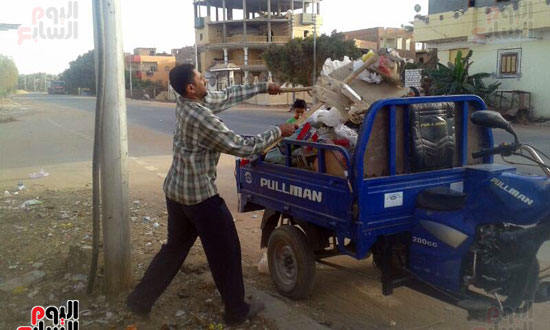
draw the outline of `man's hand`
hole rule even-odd
[[[296,125],[292,124],[282,124],[278,126],[280,127],[282,137],[288,137],[294,134],[296,130]]]
[[[282,92],[281,87],[277,84],[273,83],[269,83],[268,87],[268,91],[269,95],[277,95],[281,93]]]

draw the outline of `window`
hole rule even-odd
[[[400,50],[403,49],[403,38],[399,37],[398,39],[397,37],[397,42],[396,49]]]
[[[203,39],[203,35],[201,32],[199,36],[200,41],[204,40]]]
[[[468,2],[468,6],[471,7],[475,7],[476,3],[476,1],[474,0],[469,0]]]
[[[307,31],[306,29],[303,34],[305,39],[306,38],[307,38],[309,33],[308,29]]]
[[[498,64],[497,70],[499,78],[515,78],[521,76],[521,49],[504,49],[498,51],[497,66]]]
[[[143,65],[146,69],[146,71],[153,72],[157,72],[158,70],[158,64],[154,62],[144,62]]]
[[[503,74],[517,74],[517,66],[518,54],[516,53],[511,53],[509,54],[505,54],[501,56],[501,64],[500,73]]]
[[[406,39],[406,44],[405,49],[408,51],[412,50],[411,49],[411,39]]]

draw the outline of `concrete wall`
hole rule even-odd
[[[429,15],[434,14],[463,9],[464,10],[468,10],[469,0],[429,0]],[[475,0],[475,7],[478,8],[494,6],[502,6],[513,5],[519,2],[521,0],[511,0],[507,2],[503,2],[499,3],[495,0]]]
[[[258,60],[262,60],[261,55],[263,54],[263,50],[257,49],[249,49],[249,52],[248,57],[249,61],[255,60],[254,61]]]
[[[203,71],[209,68],[213,65],[215,60],[223,60],[224,58],[224,54],[222,50],[211,50],[203,52],[202,51],[201,55],[204,54],[204,61],[202,61],[202,68],[201,68]]]
[[[292,93],[285,93],[287,94],[273,95],[263,94],[259,94],[248,100],[244,103],[259,105],[282,105],[289,106],[293,104]],[[309,94],[303,92],[299,93],[295,93],[296,98],[304,99],[308,104],[311,104],[312,100]],[[289,119],[293,114],[289,113]]]
[[[292,29],[293,27],[292,36],[294,38],[303,38],[304,36],[304,31],[309,31],[308,36],[312,36],[313,35],[314,27],[313,25],[302,25],[301,22],[301,14],[295,14],[293,16]],[[319,36],[321,33],[322,19],[319,15],[317,18],[317,32]]]
[[[233,49],[228,51],[229,59],[230,62],[233,62],[237,64],[237,65],[241,65],[244,64],[244,50],[242,49]]]
[[[532,41],[526,40],[519,35],[514,38],[506,39],[495,38],[487,40],[486,44],[480,44],[468,42],[459,42],[439,43],[429,44],[428,48],[438,48],[438,57],[442,63],[446,63],[449,56],[449,50],[460,48],[469,48],[473,50],[472,65],[469,73],[487,72],[493,74],[493,77],[485,80],[488,83],[497,81],[502,83],[499,89],[504,90],[522,90],[532,93],[532,105],[536,114],[540,116],[550,117],[550,94],[547,87],[550,86],[550,62],[547,55],[550,54],[550,32],[546,32],[540,35],[540,39]],[[498,60],[498,50],[512,49],[521,48],[521,75],[516,78],[498,78],[497,64]]]
[[[415,19],[414,24],[415,29],[414,33],[414,37],[417,42],[432,42],[440,40],[446,40],[462,38],[467,40],[479,36],[484,36],[498,34],[504,34],[516,31],[537,31],[550,29],[550,2],[533,0],[521,0],[515,6],[513,2],[506,3],[509,5],[499,5],[487,11],[490,8],[471,8],[463,13],[458,12],[454,12],[450,9],[444,12],[439,12],[436,14],[431,14],[423,20]],[[435,3],[447,3],[447,1],[434,1],[434,6],[439,9]]]

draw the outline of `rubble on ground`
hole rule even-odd
[[[1,187],[1,191],[9,192],[0,196],[0,299],[5,307],[0,311],[0,329],[12,329],[30,324],[30,311],[33,306],[65,305],[66,300],[78,299],[80,303],[80,328],[87,329],[146,329],[223,329],[223,305],[214,284],[199,241],[191,251],[188,259],[168,289],[155,304],[149,320],[139,319],[125,309],[125,293],[113,297],[105,295],[102,288],[103,271],[101,253],[96,284],[91,295],[85,294],[91,257],[91,229],[92,209],[91,190],[47,190],[39,193],[28,189],[18,191],[16,187]],[[149,221],[131,221],[133,271],[136,282],[140,279],[151,259],[166,239],[166,212],[164,204],[153,205],[140,200],[130,204],[130,215],[136,219],[149,217]],[[271,322],[260,317],[246,324],[246,328],[265,329],[276,329]],[[21,208],[22,203],[34,199],[41,202]]]

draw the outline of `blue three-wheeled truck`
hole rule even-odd
[[[373,257],[376,266],[381,269],[382,289],[386,296],[398,285],[407,285],[453,303],[467,310],[472,317],[482,317],[493,308],[504,314],[525,312],[536,302],[548,301],[550,297],[550,285],[539,278],[540,267],[536,255],[542,244],[550,238],[550,169],[541,158],[546,156],[534,147],[522,143],[510,124],[496,112],[486,111],[486,105],[479,97],[461,96],[402,98],[381,100],[371,105],[360,127],[357,145],[352,153],[340,146],[285,139],[286,165],[269,164],[261,157],[251,160],[237,159],[236,176],[240,212],[265,210],[261,225],[262,230],[261,245],[267,248],[269,268],[273,282],[281,294],[293,299],[303,298],[310,294],[314,281],[316,262],[335,255],[348,255],[358,259]],[[494,164],[493,155],[523,157],[541,168],[545,176],[519,174],[513,166]],[[290,151],[297,146],[310,146],[317,154],[317,172],[295,167]],[[330,173],[326,162],[328,153],[339,154],[344,163],[344,173]],[[513,142],[494,147],[492,132],[494,128],[504,129],[513,135]]]

